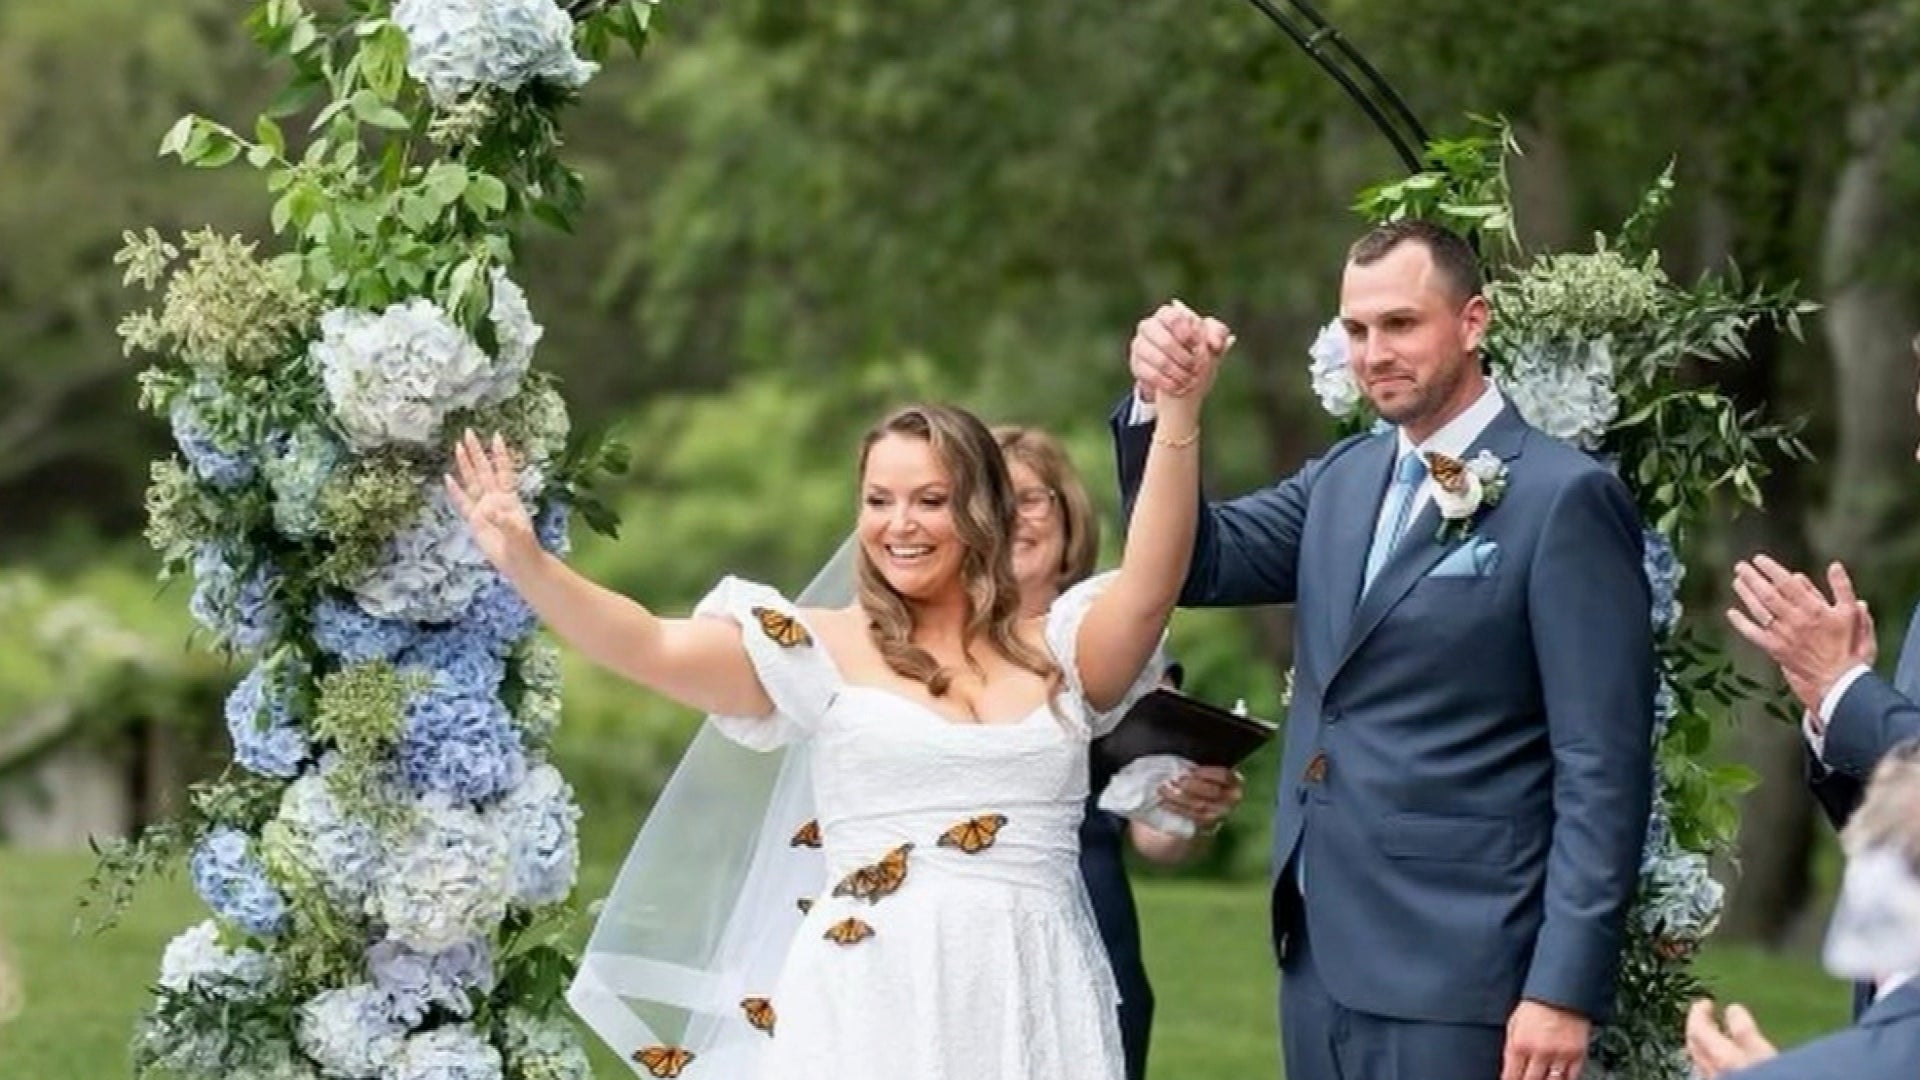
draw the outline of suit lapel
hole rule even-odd
[[[1370,589],[1361,597],[1344,638],[1340,659],[1327,679],[1331,682],[1386,616],[1439,561],[1459,545],[1457,539],[1441,542],[1435,538],[1442,521],[1436,501],[1430,499],[1405,532]],[[1463,456],[1464,461],[1486,449],[1508,463],[1520,456],[1528,428],[1508,402]],[[1362,543],[1360,558],[1364,561],[1366,543]],[[1495,511],[1490,507],[1481,514]]]
[[[1863,1026],[1877,1026],[1920,1015],[1920,983],[1910,981],[1870,1006],[1861,1017],[1859,1023]]]
[[[1333,573],[1329,594],[1330,640],[1337,648],[1348,639],[1359,599],[1369,549],[1398,450],[1398,434],[1387,432],[1356,452],[1354,475],[1359,479],[1337,503],[1330,538],[1334,550]]]

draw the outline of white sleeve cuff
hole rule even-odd
[[[1830,727],[1839,702],[1859,678],[1871,672],[1867,664],[1857,664],[1842,675],[1825,694],[1820,705],[1817,725],[1811,712],[1803,719],[1803,729],[1816,757],[1823,759],[1825,733]]]
[[[1139,426],[1154,422],[1157,418],[1157,408],[1154,404],[1144,401],[1136,389],[1133,397],[1129,420],[1130,426]]]
[[[1825,767],[1824,758],[1824,743],[1825,739],[1824,728],[1818,717],[1810,710],[1803,711],[1802,732],[1823,775]]]

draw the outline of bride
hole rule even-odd
[[[840,609],[800,609],[770,588],[727,577],[687,619],[667,619],[588,580],[542,550],[518,494],[509,447],[467,433],[448,484],[481,549],[555,632],[593,660],[634,682],[712,715],[724,736],[759,750],[810,741],[814,822],[802,824],[794,841],[819,845],[828,872],[813,893],[784,900],[806,911],[773,984],[742,1000],[740,1022],[771,1036],[758,1056],[761,1080],[1118,1080],[1124,1074],[1113,978],[1087,907],[1076,860],[1090,743],[1160,677],[1156,653],[1189,558],[1198,502],[1198,433],[1205,384],[1185,398],[1165,400],[1120,569],[1067,591],[1044,616],[1024,618],[1010,560],[1017,506],[1001,450],[982,422],[960,409],[928,405],[899,409],[865,436],[859,461],[856,604]],[[656,1076],[700,1075],[688,1049],[664,1045],[634,1049],[634,1061]]]

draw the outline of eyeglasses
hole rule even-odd
[[[1054,489],[1046,487],[1035,487],[1021,490],[1015,493],[1017,510],[1021,516],[1031,519],[1041,519],[1047,517],[1059,495]]]

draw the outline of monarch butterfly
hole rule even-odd
[[[810,820],[801,826],[793,835],[790,841],[790,846],[795,847],[821,848],[822,844],[821,830],[817,820]]]
[[[796,900],[796,904],[799,910],[803,915],[809,914],[814,905],[814,899],[802,897]]]
[[[769,1000],[761,997],[750,997],[743,1000],[740,1004],[750,1024],[755,1028],[772,1037],[777,1017],[776,1013]]]
[[[1007,824],[1008,818],[1004,815],[995,813],[976,817],[956,825],[945,832],[938,842],[938,846],[958,848],[967,855],[975,854],[993,845],[996,841],[998,831]]]
[[[797,618],[767,607],[757,606],[751,609],[766,636],[782,647],[789,648],[813,645],[813,639],[808,630]]]
[[[855,870],[840,882],[833,891],[834,897],[849,896],[872,903],[897,891],[907,876],[907,857],[914,845],[909,842],[894,849],[876,863]]]
[[[1428,452],[1424,454],[1429,474],[1440,488],[1451,494],[1461,494],[1467,491],[1465,476],[1467,466],[1461,461],[1440,453]]]
[[[694,1060],[695,1054],[677,1047],[659,1046],[650,1046],[635,1052],[632,1056],[633,1060],[647,1069],[653,1076],[668,1080],[679,1076],[684,1068]]]
[[[858,918],[849,917],[833,925],[824,935],[825,939],[838,945],[849,946],[861,943],[874,936],[875,932],[871,926]]]

